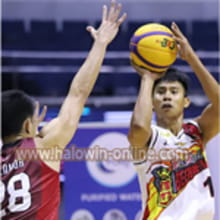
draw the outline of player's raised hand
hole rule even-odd
[[[97,29],[91,26],[88,26],[87,29],[91,34],[94,39],[95,40],[108,45],[115,37],[117,35],[119,28],[119,27],[124,20],[126,19],[126,13],[122,13],[124,14],[120,17],[119,16],[121,11],[122,5],[114,0],[112,0],[111,3],[111,5],[109,9],[108,8],[105,4],[103,7],[102,20],[100,27]]]
[[[137,65],[131,60],[130,62],[132,67],[133,67],[140,76],[144,76],[145,75],[154,80],[156,80],[164,75],[165,71],[164,73],[159,73],[150,71],[147,69],[143,67]]]
[[[191,57],[191,56],[194,52],[194,51],[188,41],[188,40],[183,34],[175,22],[172,22],[171,28],[175,36],[172,37],[176,40],[178,48],[178,52],[181,59],[188,61]]]

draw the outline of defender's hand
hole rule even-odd
[[[124,20],[125,20],[127,16],[125,12],[120,18],[119,16],[122,6],[121,4],[115,2],[115,0],[112,0],[110,9],[108,10],[107,6],[105,4],[103,7],[102,21],[100,26],[98,29],[94,29],[94,27],[90,26],[87,27],[87,29],[91,34],[94,39],[95,40],[108,45],[115,37],[117,35],[119,28],[119,27]]]

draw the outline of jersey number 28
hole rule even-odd
[[[8,182],[8,184],[6,187],[5,185],[1,180],[0,183],[0,201],[1,203],[4,201],[6,192],[6,189],[9,195],[8,207],[6,208],[11,212],[19,212],[27,210],[31,205],[31,195],[29,191],[30,189],[30,180],[27,174],[23,173],[21,173],[11,177]],[[6,216],[6,211],[4,208],[0,213],[0,217],[3,217],[5,214]],[[19,188],[16,188],[16,183],[20,183],[19,186]],[[18,198],[19,199],[19,197],[21,202],[19,203],[17,203]]]

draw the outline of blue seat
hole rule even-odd
[[[194,49],[199,50],[209,50],[209,51],[213,50],[217,51],[218,49],[219,44],[218,37],[218,24],[216,20],[204,21],[198,21],[196,20],[192,22],[192,44],[194,48]]]
[[[31,23],[31,30],[28,36],[29,44],[29,49],[34,50],[55,50],[56,48],[57,40],[57,36],[56,25],[55,21],[44,21],[32,20]]]
[[[63,23],[63,27],[62,31],[59,35],[59,40],[60,46],[63,50],[68,51],[81,51],[85,50],[85,51],[89,50],[92,44],[92,38],[89,33],[88,31],[87,33],[86,27],[88,26],[88,22],[86,21],[75,21],[65,20]]]
[[[24,22],[21,20],[3,20],[2,23],[2,47],[3,49],[12,50],[14,49],[19,50],[26,49],[27,44],[26,43],[27,37],[24,26]]]
[[[25,90],[28,94],[36,96],[53,96],[57,97],[64,96],[67,94],[73,75],[65,72],[62,72],[62,74],[42,72],[43,73],[35,73],[30,71],[28,74],[20,74],[19,79],[19,86],[20,88]]]

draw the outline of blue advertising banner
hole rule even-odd
[[[128,148],[129,146],[127,139],[128,128],[118,127],[107,128],[103,126],[101,127],[79,128],[73,140],[64,153],[64,173],[65,177],[64,190],[64,196],[65,218],[67,220],[140,220],[141,198],[136,173],[133,166],[130,153]]]

